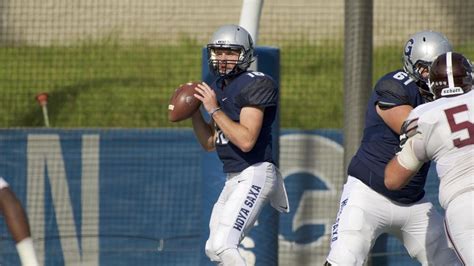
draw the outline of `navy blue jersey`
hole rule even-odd
[[[391,191],[386,188],[384,184],[384,173],[385,167],[399,149],[399,134],[390,128],[377,113],[376,109],[376,105],[383,109],[388,109],[396,106],[405,105],[409,105],[414,108],[425,101],[419,91],[418,85],[413,80],[409,78],[407,73],[402,70],[398,70],[389,73],[382,77],[377,83],[372,93],[368,103],[365,121],[365,126],[363,136],[360,147],[355,155],[352,159],[348,168],[348,174],[359,179],[374,190],[392,200],[405,204],[413,203],[421,199],[424,195],[424,187],[428,170],[429,170],[429,163],[424,164],[420,170],[412,179],[409,184],[399,191]]]
[[[216,139],[216,150],[220,159],[223,163],[223,169],[225,173],[234,172],[239,172],[256,163],[263,162],[269,162],[273,163],[272,152],[272,125],[275,119],[276,115],[278,100],[278,87],[275,81],[269,76],[259,72],[243,72],[225,84],[222,79],[218,79],[210,86],[216,93],[217,100],[223,112],[233,121],[239,122],[241,109],[246,106],[265,107],[264,111],[263,124],[255,145],[253,149],[248,152],[244,152],[228,140],[220,129],[216,126],[218,136]]]

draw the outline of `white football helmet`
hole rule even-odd
[[[428,69],[432,62],[440,55],[452,51],[452,46],[447,38],[442,34],[438,32],[427,30],[429,31],[424,31],[418,32],[412,35],[405,44],[403,56],[404,69],[410,76],[410,77],[416,81],[421,81],[427,84],[428,79],[422,76],[421,73],[424,69]]]
[[[210,70],[215,74],[221,76],[231,76],[247,70],[251,63],[253,62],[254,58],[253,51],[254,53],[253,41],[251,35],[242,27],[235,25],[224,25],[217,30],[213,35],[207,47],[208,53],[208,62]],[[221,64],[228,64],[227,60],[218,60],[214,51],[214,49],[226,49],[237,50],[240,54],[238,60],[236,61],[233,69],[223,73],[219,70]]]

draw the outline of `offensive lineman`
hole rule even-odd
[[[385,170],[385,185],[390,189],[400,189],[408,182],[424,161],[432,160],[436,162],[437,172],[440,178],[439,199],[441,206],[446,210],[445,225],[446,233],[461,261],[466,265],[474,265],[474,93],[471,89],[473,84],[472,77],[472,67],[467,59],[461,54],[449,52],[440,56],[433,62],[430,72],[430,88],[435,97],[436,101],[415,108],[410,114],[404,126],[407,135],[413,135],[406,142],[402,150],[395,158],[390,161]]]
[[[384,171],[387,164],[399,148],[399,137],[402,124],[412,109],[430,100],[431,96],[427,85],[428,67],[437,56],[453,49],[444,34],[432,31],[422,31],[412,35],[405,44],[403,56],[404,69],[391,72],[382,77],[377,83],[368,102],[365,121],[365,128],[360,147],[348,166],[348,178],[344,186],[340,202],[340,207],[335,223],[332,228],[331,247],[325,265],[363,265],[376,239],[383,233],[388,233],[397,237],[405,246],[410,256],[415,258],[423,265],[457,265],[458,261],[454,252],[448,246],[448,242],[443,231],[443,218],[425,197],[424,185],[429,167],[429,163],[424,164],[408,185],[399,191],[389,191],[384,184]]]
[[[206,243],[206,255],[214,262],[224,265],[246,265],[238,250],[238,245],[254,224],[264,205],[268,202],[279,211],[288,213],[289,207],[286,192],[282,178],[272,159],[272,124],[275,119],[278,102],[278,86],[272,78],[262,73],[247,71],[253,59],[253,44],[251,36],[244,28],[234,25],[225,25],[218,29],[207,46],[210,70],[219,77],[209,86],[204,82],[197,87],[195,97],[202,102],[211,119],[210,123],[206,123],[200,112],[194,113],[192,117],[193,129],[201,145],[208,151],[216,150],[219,157],[223,164],[223,169],[227,176],[224,188],[213,208],[210,221],[210,236]]]

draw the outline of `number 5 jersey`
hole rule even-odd
[[[436,162],[436,169],[440,179],[439,198],[440,203],[443,208],[447,208],[449,202],[457,195],[470,190],[474,190],[474,89],[469,92],[459,96],[448,98],[442,98],[435,101],[419,106],[410,112],[408,120],[418,119],[418,127],[417,131],[421,134],[421,138],[417,138],[413,145],[416,156],[420,161],[433,160]]]

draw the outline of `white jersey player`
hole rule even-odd
[[[472,76],[472,67],[468,60],[461,54],[450,52],[439,56],[433,63],[430,72],[430,88],[435,97],[436,101],[419,106],[412,111],[404,125],[404,133],[409,137],[402,149],[389,163],[385,170],[385,184],[387,188],[395,190],[402,188],[425,161],[432,160],[436,161],[436,169],[440,179],[439,200],[442,207],[446,210],[445,225],[447,235],[461,261],[466,265],[474,265],[474,96]]]

